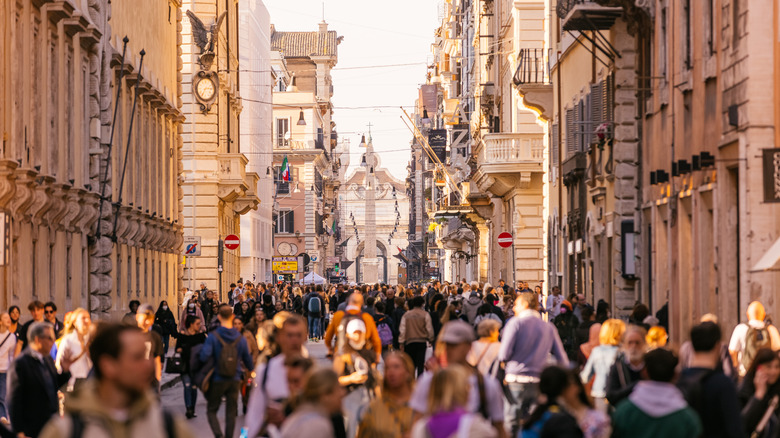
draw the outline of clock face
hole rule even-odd
[[[199,97],[204,100],[211,100],[215,93],[216,89],[215,85],[211,78],[204,78],[198,82],[196,91],[197,91]]]
[[[291,246],[289,243],[283,242],[278,245],[277,249],[280,255],[285,256],[286,256],[292,253],[291,250]]]
[[[290,253],[288,254],[292,255],[296,254],[298,252],[298,248],[296,244],[292,243],[291,245],[290,243]]]

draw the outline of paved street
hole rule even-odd
[[[184,416],[185,412],[182,383],[179,381],[173,386],[162,391],[162,405],[169,409]],[[198,393],[196,412],[198,416],[190,420],[189,424],[198,437],[207,437],[211,436],[210,428],[206,414],[206,400],[202,393]],[[317,343],[308,343],[306,346],[310,353],[310,355],[322,364],[328,364],[326,357],[327,352],[323,342]],[[239,399],[239,415],[236,422],[235,437],[240,436],[240,430],[244,423],[244,417],[242,409],[242,403]],[[224,402],[219,412],[220,422],[224,428]]]

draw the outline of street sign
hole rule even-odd
[[[185,236],[183,241],[184,253],[185,256],[201,256],[201,236]]]
[[[238,248],[240,243],[240,240],[238,236],[232,234],[227,236],[224,240],[224,247],[230,250],[234,250]]]
[[[278,274],[281,273],[296,273],[298,270],[298,259],[295,257],[274,257],[272,260],[272,271]]]
[[[513,237],[510,233],[506,232],[501,232],[497,238],[497,242],[500,247],[505,248],[512,246],[513,242]]]

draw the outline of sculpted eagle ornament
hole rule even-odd
[[[201,66],[205,69],[209,69],[214,57],[214,47],[216,42],[220,27],[226,15],[226,11],[219,15],[207,29],[206,25],[189,9],[186,13],[190,20],[192,31],[193,39],[196,45],[200,48],[201,52],[199,59]]]

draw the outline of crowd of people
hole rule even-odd
[[[239,406],[245,417],[241,437],[405,438],[492,437],[780,437],[780,334],[768,319],[762,303],[750,303],[746,323],[738,325],[725,341],[716,316],[707,314],[689,330],[679,348],[669,345],[665,308],[652,316],[647,306],[638,303],[626,320],[610,317],[608,304],[600,300],[594,308],[580,295],[563,296],[557,287],[548,296],[520,281],[517,286],[434,282],[413,286],[353,285],[232,284],[224,301],[204,284],[196,291],[183,290],[173,308],[165,300],[154,306],[133,300],[120,322],[93,322],[85,309],[73,309],[59,321],[55,303],[29,303],[30,319],[23,324],[17,305],[0,315],[0,437],[184,437],[195,436],[186,421],[197,416],[198,392],[206,398],[206,417],[214,437],[235,437]],[[181,375],[185,414],[160,404],[160,384],[164,373]],[[328,357],[315,358],[308,354],[313,345],[324,345]],[[224,418],[217,416],[224,401]]]

